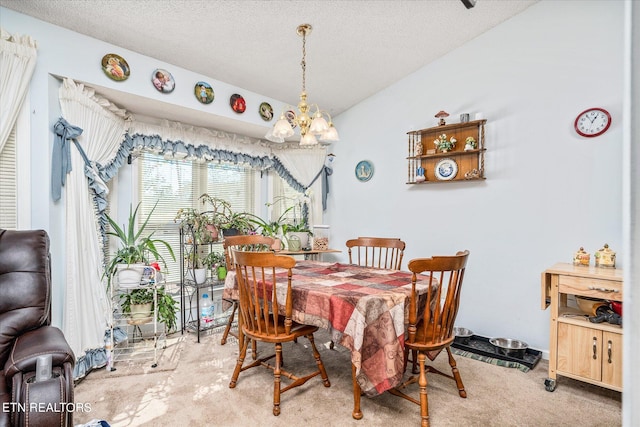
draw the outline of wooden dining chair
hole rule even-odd
[[[273,370],[274,376],[273,415],[280,415],[280,394],[305,383],[320,374],[325,387],[330,387],[330,382],[319,353],[314,342],[314,334],[319,328],[315,326],[303,325],[292,321],[292,269],[296,264],[294,257],[265,252],[249,252],[233,250],[233,256],[239,291],[241,324],[243,340],[239,356],[229,386],[235,388],[240,372],[258,366],[262,366]],[[282,343],[293,341],[302,336],[308,338],[318,369],[305,376],[300,377],[283,369],[282,358]],[[243,367],[248,345],[250,340],[275,344],[275,354],[257,359]],[[280,290],[276,292],[276,269],[286,269],[286,280],[281,277]],[[292,380],[289,384],[283,387],[282,376]],[[275,357],[275,365],[266,362]],[[281,289],[286,285],[286,293]]]
[[[271,251],[271,246],[274,242],[274,238],[260,235],[237,235],[224,237],[223,245],[227,270],[230,271],[234,269],[233,254],[233,249],[238,249],[248,251]],[[238,300],[226,299],[232,306],[232,311],[229,317],[221,339],[221,345],[225,345],[229,334],[237,338],[237,334],[231,331],[238,305]]]
[[[408,339],[405,343],[405,372],[407,364],[409,350],[413,355],[413,363],[417,362],[419,369],[419,376],[413,376],[397,387],[389,390],[390,393],[404,398],[420,406],[421,427],[429,427],[429,419],[427,389],[427,372],[433,372],[455,380],[460,397],[465,399],[467,395],[450,346],[455,337],[453,329],[460,302],[461,289],[469,252],[465,250],[453,256],[435,256],[431,258],[412,259],[407,266],[413,274],[409,311]],[[447,352],[452,375],[446,374],[426,364],[426,359],[433,361],[444,348]],[[401,390],[417,381],[420,391],[419,401]],[[416,284],[417,280],[428,283],[428,289],[420,296]]]
[[[358,238],[347,240],[346,245],[348,249],[349,263],[375,268],[384,269],[400,270],[405,246],[405,242],[398,238],[364,237],[358,237]]]

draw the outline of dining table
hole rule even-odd
[[[298,260],[292,271],[292,320],[299,323],[316,326],[329,330],[334,343],[345,346],[351,353],[354,405],[352,415],[356,420],[363,417],[360,405],[360,395],[375,396],[400,384],[404,374],[404,346],[409,314],[409,303],[411,292],[412,272],[380,269],[349,264],[308,260]],[[223,300],[239,300],[238,289],[235,273],[232,269],[227,275],[223,292]],[[429,286],[429,275],[421,275],[415,286],[419,295],[425,295]],[[287,269],[275,269],[277,287],[282,282],[282,291],[286,293]],[[230,302],[223,303],[223,310],[230,306]],[[437,286],[435,279],[430,284]],[[243,337],[239,333],[240,343]]]

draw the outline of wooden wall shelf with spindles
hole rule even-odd
[[[443,125],[430,128],[407,132],[408,136],[408,177],[407,184],[424,184],[466,181],[477,181],[485,179],[484,158],[485,150],[485,128],[486,119],[467,122]],[[455,146],[447,152],[437,151],[434,141],[444,134],[449,141],[452,137],[457,140]],[[466,140],[470,137],[475,140],[475,148],[465,150]],[[424,181],[420,177],[418,171],[424,171]],[[422,153],[415,147],[422,143]]]

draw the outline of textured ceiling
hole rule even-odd
[[[301,89],[301,58],[302,40],[296,33],[296,27],[303,23],[312,23],[313,31],[307,38],[307,89],[309,100],[336,115],[524,10],[539,0],[478,0],[474,8],[468,9],[459,0],[385,1],[341,1],[337,0],[287,1],[152,0],[0,0],[0,5],[36,18],[181,67],[250,91],[295,105]],[[121,105],[135,113],[137,105]]]

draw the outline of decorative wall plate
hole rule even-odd
[[[358,180],[362,182],[366,182],[370,180],[374,173],[374,168],[371,162],[367,160],[362,160],[356,165],[355,170],[355,175]]]
[[[237,94],[233,94],[230,98],[230,105],[234,112],[238,113],[239,114],[244,113],[246,109],[246,103],[244,99],[241,95]]]
[[[289,110],[284,113],[286,117],[293,129],[294,129],[298,126],[297,125],[295,121],[296,117],[296,113],[292,110]]]
[[[118,81],[124,81],[129,77],[130,73],[130,69],[127,62],[123,58],[116,54],[111,53],[104,56],[101,62],[103,71],[107,76],[113,80]]]
[[[169,71],[162,69],[157,69],[152,73],[151,80],[153,85],[159,92],[166,93],[170,93],[174,90],[175,86],[175,82],[173,77]]]
[[[262,102],[259,107],[259,113],[262,119],[266,121],[271,121],[273,118],[273,110],[272,106],[268,103],[266,102]]]
[[[204,81],[200,81],[195,84],[194,90],[194,94],[198,101],[204,104],[210,104],[214,99],[215,95],[211,85]]]
[[[454,179],[457,174],[458,170],[458,166],[454,159],[446,158],[437,163],[434,170],[436,178],[439,180],[450,180]]]

